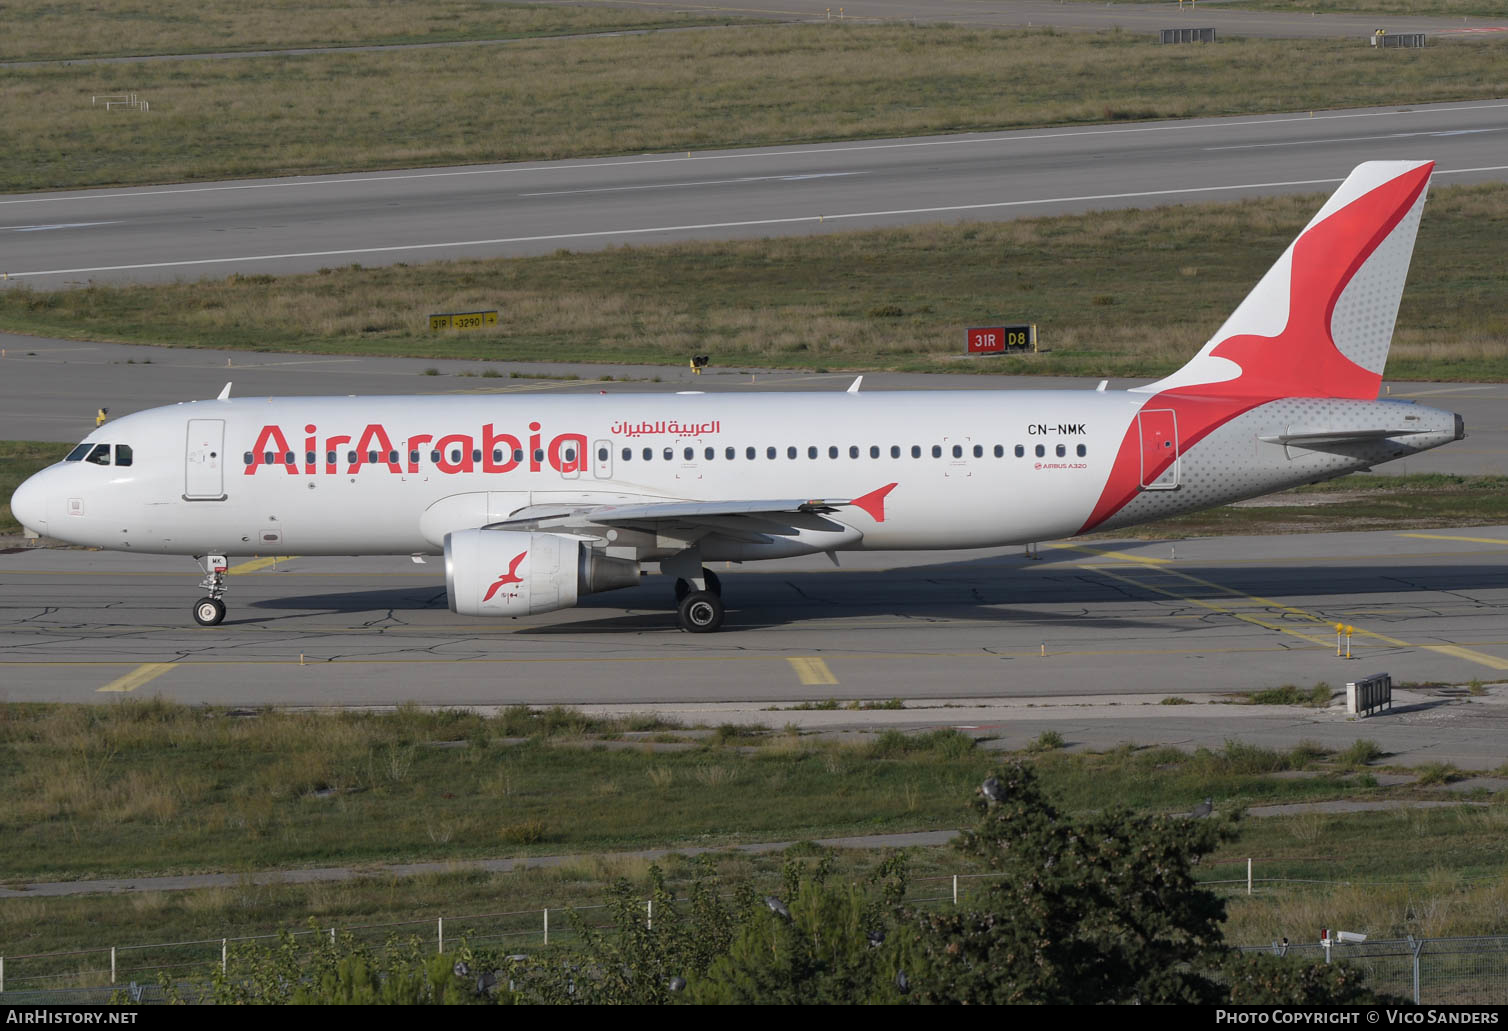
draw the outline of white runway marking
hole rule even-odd
[[[1504,127],[1439,131],[1427,131],[1396,133],[1370,136],[1332,138],[1313,140],[1231,145],[1204,148],[1207,152],[1259,149],[1373,141],[1426,137],[1460,136],[1504,131]]]
[[[614,187],[588,188],[569,190],[522,193],[518,197],[539,197],[653,190],[773,181],[795,182],[816,179],[866,175],[870,172],[832,172],[807,174],[744,177],[729,179]]]
[[[0,227],[0,229],[13,232],[38,232],[118,224],[119,220],[104,221],[13,226]]]
[[[1427,107],[1405,111],[1390,110],[1258,117],[1225,121],[1057,131],[1053,132],[997,134],[962,138],[954,137],[867,144],[812,145],[798,149],[774,151],[740,151],[688,156],[680,155],[591,161],[574,164],[535,165],[461,169],[448,171],[246,183],[160,189],[147,188],[113,193],[75,192],[0,199],[1,205],[152,197],[179,194],[326,186],[486,175],[542,173],[552,175],[561,171],[669,163],[808,156],[822,154],[1020,142],[1106,135],[1125,135],[1298,122],[1310,122],[1420,114],[1424,115],[1508,108],[1508,101],[1447,107]]]
[[[11,272],[8,277],[13,278],[181,267],[214,264],[329,257],[527,243],[547,242],[666,233],[819,223],[855,219],[992,210],[1040,205],[1170,197],[1241,190],[1334,185],[1343,179],[1329,178],[1186,188],[905,209],[813,215],[779,218],[497,238],[303,252],[236,256],[108,266]],[[1436,175],[1508,170],[1508,165],[1483,168],[1434,171]]]

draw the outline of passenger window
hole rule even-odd
[[[355,464],[357,460],[357,452],[353,450],[348,452],[347,457],[347,462],[350,464]],[[453,461],[459,461],[459,452],[456,452],[453,456]],[[271,464],[271,460],[269,458],[269,464]]]
[[[1040,444],[1036,445],[1034,450],[1035,456],[1039,458],[1045,456],[1045,446]]]
[[[693,448],[689,447],[685,447],[683,450],[683,456],[685,461],[693,461],[695,453]]]
[[[818,448],[815,446],[808,446],[808,458],[811,460],[815,460],[818,456]]]
[[[1018,458],[1024,457],[1025,453],[1024,445],[1017,444],[1014,448],[1014,455]]]
[[[725,447],[725,458],[730,461],[736,459],[736,449],[731,446]]]
[[[110,457],[111,449],[109,444],[99,444],[94,447],[85,460],[91,463],[103,466],[108,466],[111,460]]]
[[[828,457],[831,459],[837,459],[839,456],[839,449],[835,446],[829,446],[828,453]]]
[[[133,455],[132,448],[128,445],[115,445],[115,465],[125,467],[131,466],[133,461]]]
[[[860,450],[858,446],[849,446],[849,457],[852,459],[856,459],[860,457]]]
[[[901,457],[901,451],[900,447],[896,445],[892,445],[890,449],[890,455],[893,459]]]
[[[1062,444],[1058,444],[1055,448],[1055,453],[1056,457],[1065,457],[1066,453],[1066,446]]]
[[[377,463],[379,459],[379,453],[374,450],[368,452],[367,462],[373,464]],[[477,457],[479,460],[479,453]]]
[[[714,447],[706,447],[704,450],[704,456],[705,460],[714,460],[716,452]]]
[[[643,461],[651,461],[653,457],[653,448],[645,447],[642,452]]]
[[[921,447],[917,445],[913,445],[911,448],[911,457],[914,459],[918,459],[922,456],[922,451]]]
[[[768,460],[774,460],[777,456],[777,449],[772,446],[766,448],[766,456]]]
[[[391,450],[388,454],[388,462],[396,464],[399,459],[399,452],[396,450]]]
[[[1076,455],[1079,457],[1085,457],[1087,452],[1086,444],[1079,444],[1076,448]]]
[[[880,456],[880,448],[877,446],[871,446],[869,450],[870,459],[878,459]]]
[[[939,458],[942,454],[942,449],[940,445],[933,445],[931,449],[931,454],[933,458]]]
[[[243,457],[245,465],[250,466],[254,463],[255,460],[252,452],[246,452]],[[70,457],[68,460],[72,461],[76,459]]]
[[[797,457],[797,449],[794,445],[787,448],[787,455],[788,459],[793,460]]]
[[[963,455],[962,445],[952,445],[952,456],[955,458],[961,458]]]
[[[973,457],[978,458],[983,457],[983,447],[977,444],[973,446]]]
[[[474,464],[482,462],[482,451],[478,448],[472,449],[472,461]],[[375,452],[373,460],[375,462]],[[575,456],[569,456],[572,458]]]
[[[78,445],[68,454],[64,460],[70,462],[81,461],[94,445],[86,442]],[[252,464],[248,456],[248,458],[247,464]],[[250,452],[245,453],[250,456]]]
[[[269,465],[275,464],[275,453],[270,451],[264,453],[263,458],[264,464]],[[93,455],[91,455],[89,460],[94,461],[95,459]]]
[[[666,461],[674,461],[674,452],[672,447],[665,447],[663,450],[663,456]]]
[[[544,453],[543,449],[534,449],[534,463],[542,463],[544,460]]]
[[[452,464],[460,464],[462,461],[462,452],[458,449],[454,449],[450,455],[450,460]]]
[[[621,452],[622,461],[630,461],[632,458],[632,449],[628,447],[624,447]]]
[[[999,458],[1004,457],[1004,445],[996,444],[993,450],[994,457]]]
[[[441,459],[441,453],[438,449],[430,451],[430,461],[435,464],[439,463]],[[335,454],[333,451],[328,453],[327,461],[333,463],[335,459]]]
[[[283,459],[283,464],[287,465],[291,465],[295,464],[296,458],[294,453],[290,451],[284,454]]]
[[[512,454],[512,459],[515,464],[519,464],[523,463],[525,455],[523,449],[515,449]]]
[[[412,449],[409,453],[409,460],[410,464],[417,465],[420,459],[420,451],[416,449]],[[314,455],[310,452],[309,461],[312,464],[314,460]]]
[[[495,463],[501,463],[503,460],[503,451],[499,448],[495,448],[492,453],[492,461]],[[602,460],[606,460],[606,455],[604,451],[600,456]]]
[[[609,455],[609,450],[604,447],[598,449],[598,453],[597,457],[599,462],[607,462]]]
[[[754,460],[757,454],[756,447],[750,446],[746,448],[745,456],[747,460]]]

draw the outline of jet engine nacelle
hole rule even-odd
[[[451,611],[467,616],[520,616],[576,606],[579,596],[638,584],[640,572],[637,561],[606,556],[592,550],[585,540],[561,534],[502,530],[470,529],[446,534],[444,542],[447,593]]]

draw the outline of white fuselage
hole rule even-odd
[[[15,513],[31,530],[80,545],[175,554],[438,554],[447,532],[499,522],[522,510],[671,500],[708,501],[759,498],[852,499],[892,483],[881,520],[860,519],[862,535],[839,547],[870,549],[953,549],[1047,540],[1078,534],[1105,494],[1116,455],[1142,430],[1149,394],[1136,392],[1035,390],[772,394],[611,395],[505,398],[483,396],[248,398],[193,402],[138,413],[104,425],[84,442],[129,446],[130,465],[61,462],[28,481],[15,495]],[[1393,402],[1325,401],[1330,419],[1410,419],[1430,432],[1356,448],[1301,451],[1259,440],[1292,427],[1291,405],[1259,404],[1202,441],[1174,442],[1184,452],[1143,492],[1156,495],[1146,516],[1117,511],[1116,525],[1217,504],[1347,472],[1455,439],[1452,414]],[[1223,476],[1199,479],[1200,451],[1218,437]],[[1226,469],[1232,447],[1246,469]]]

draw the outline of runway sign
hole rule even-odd
[[[1029,324],[1004,326],[968,328],[966,339],[966,352],[970,354],[997,354],[1011,352],[1035,352],[1037,348],[1036,326]]]
[[[434,314],[429,316],[429,327],[432,332],[450,329],[455,330],[470,330],[496,325],[498,320],[498,311],[487,311],[460,313]]]

